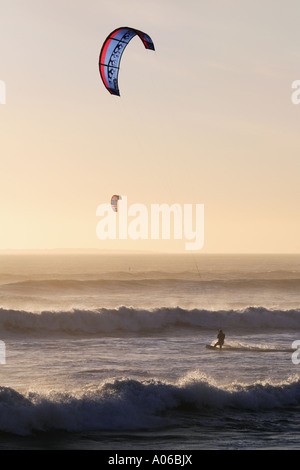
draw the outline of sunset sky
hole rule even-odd
[[[50,249],[57,248],[106,249],[185,250],[182,241],[100,241],[96,235],[96,206],[110,201],[112,194],[126,195],[129,204],[140,203],[149,207],[153,203],[205,204],[205,241],[202,253],[300,253],[300,106],[291,102],[293,80],[300,80],[300,5],[298,0],[223,0],[71,0],[0,0],[0,79],[6,82],[6,105],[0,105],[0,214],[1,220],[0,249]],[[130,26],[149,33],[155,45],[155,52],[147,51],[137,37],[132,40],[123,54],[119,79],[121,97],[111,96],[102,84],[98,69],[99,52],[107,35],[118,26]]]

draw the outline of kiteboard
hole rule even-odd
[[[207,350],[208,349],[217,349],[213,347],[215,346],[211,345],[206,345]]]

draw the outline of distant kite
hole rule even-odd
[[[136,29],[127,27],[123,27],[112,31],[106,39],[102,47],[99,58],[99,67],[100,75],[107,90],[114,95],[120,96],[118,84],[118,77],[121,57],[127,45],[134,36],[138,35],[144,44],[145,48],[151,50],[155,50],[152,40],[148,35]]]
[[[112,209],[116,212],[118,211],[118,200],[121,199],[121,196],[117,195],[113,195],[111,199],[111,205]]]

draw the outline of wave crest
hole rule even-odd
[[[300,329],[300,309],[284,310],[272,310],[261,307],[251,307],[241,310],[221,310],[213,311],[197,309],[190,310],[179,308],[137,309],[123,306],[115,309],[78,310],[51,312],[53,311],[45,311],[38,313],[16,310],[0,309],[0,327],[2,331],[22,334],[39,333],[67,334],[76,335],[98,335],[114,333],[150,333],[172,328],[175,330],[184,328],[217,329],[221,327],[233,331],[239,330]]]
[[[236,383],[225,386],[218,386],[214,382],[198,372],[194,372],[187,375],[174,384],[155,380],[141,381],[128,378],[108,380],[95,389],[89,391],[64,393],[52,392],[46,395],[35,393],[30,393],[23,395],[10,388],[0,387],[0,430],[19,435],[28,435],[35,431],[62,430],[72,432],[98,430],[121,430],[150,429],[168,425],[169,420],[174,420],[180,412],[192,412],[194,417],[201,423],[201,411],[212,412],[228,409],[236,409],[240,411],[250,410],[255,412],[299,406],[300,402],[300,380],[295,377],[279,383],[265,382],[258,382],[250,385]]]

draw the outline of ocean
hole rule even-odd
[[[300,448],[300,255],[252,255],[164,254],[57,253],[51,252],[34,254],[1,254],[0,259],[0,407],[0,450],[80,450],[133,451],[262,450],[295,450]],[[206,345],[215,343],[220,327],[226,335],[223,349],[208,350]]]

